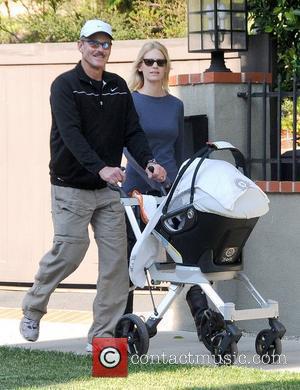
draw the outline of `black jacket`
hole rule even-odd
[[[102,83],[94,81],[87,76],[79,62],[75,68],[57,77],[51,87],[51,93],[50,100],[52,116],[52,124],[50,140],[50,149],[51,159],[49,165],[50,169],[51,183],[56,185],[86,189],[97,189],[105,187],[106,183],[100,179],[98,172],[106,166],[121,166],[123,146],[127,148],[142,167],[146,166],[148,160],[153,158],[145,135],[139,124],[138,116],[135,110],[132,98],[125,81],[115,74],[104,71]]]

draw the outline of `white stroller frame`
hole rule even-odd
[[[133,314],[124,315],[119,321],[116,328],[116,337],[128,337],[129,347],[131,342],[130,352],[141,355],[147,353],[149,345],[149,337],[153,337],[157,331],[157,326],[172,303],[182,291],[185,285],[198,285],[203,291],[223,318],[224,324],[223,328],[211,333],[211,322],[209,316],[201,324],[201,333],[203,328],[202,341],[216,359],[217,364],[233,364],[237,355],[237,344],[242,334],[233,321],[241,320],[268,319],[271,329],[265,329],[258,333],[255,345],[256,351],[262,359],[271,363],[277,361],[281,351],[281,339],[285,332],[285,328],[277,319],[279,315],[278,303],[273,300],[265,300],[242,270],[233,270],[221,272],[202,273],[200,267],[179,264],[176,254],[166,248],[174,263],[152,263],[144,272],[150,276],[153,285],[158,285],[164,282],[169,282],[168,292],[159,305],[155,307],[150,288],[154,310],[145,323],[138,317]],[[241,281],[259,306],[251,309],[236,309],[234,302],[225,302],[213,288],[212,283],[234,279]],[[120,197],[136,238],[140,237],[141,231],[132,208],[138,204],[136,199]],[[235,147],[226,142],[218,142],[208,145],[206,157],[213,151],[217,149],[234,151],[237,165],[245,170],[245,165],[243,156]],[[153,229],[152,234],[166,247],[166,240],[158,232]],[[165,198],[156,198],[161,201]],[[214,312],[209,309],[210,315]],[[148,285],[149,280],[147,276]]]

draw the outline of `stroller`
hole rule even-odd
[[[217,364],[233,364],[238,354],[237,344],[242,334],[234,322],[238,320],[268,319],[270,328],[261,330],[257,335],[254,347],[263,362],[273,363],[277,361],[282,351],[281,340],[286,330],[278,320],[278,303],[272,300],[265,300],[242,271],[243,263],[242,250],[260,216],[268,212],[268,198],[256,185],[241,172],[246,170],[244,158],[241,152],[229,143],[222,141],[208,144],[183,164],[168,194],[160,199],[160,204],[153,211],[146,228],[141,233],[132,210],[132,200],[122,198],[127,215],[137,239],[131,254],[129,271],[133,286],[144,287],[146,283],[156,285],[169,281],[168,292],[156,309],[150,289],[153,306],[153,313],[145,322],[135,314],[126,314],[121,317],[115,329],[115,337],[127,337],[130,354],[142,355],[147,353],[149,346],[149,339],[157,334],[157,326],[172,303],[182,291],[185,285],[198,285],[213,305],[213,309],[207,308],[202,317],[198,335],[213,357]],[[237,279],[243,282],[245,286],[257,303],[259,307],[237,310],[233,302],[224,302],[212,286],[214,282]],[[225,161],[208,158],[212,152],[227,150],[232,153],[236,167]],[[161,258],[161,246],[166,250],[167,260]]]

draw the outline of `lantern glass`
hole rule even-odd
[[[202,11],[207,11],[212,10],[213,12],[214,6],[214,1],[210,0],[203,0],[202,3]]]
[[[245,7],[246,3],[244,0],[232,0],[232,9],[233,11],[237,10],[241,10],[245,11]]]
[[[197,12],[201,10],[201,0],[189,0],[189,12]]]
[[[245,31],[246,29],[246,21],[244,13],[233,12],[232,15],[232,29],[235,30],[241,30]]]
[[[190,14],[189,17],[189,28],[190,32],[197,32],[201,31],[202,28],[201,23],[201,15],[199,14]]]
[[[213,30],[215,29],[215,25],[214,14],[213,12],[203,12],[202,15],[203,27],[203,31],[208,31]]]
[[[231,48],[231,33],[229,32],[219,33],[219,49],[224,50]]]
[[[246,46],[247,42],[246,41],[246,34],[243,32],[233,32],[232,35],[232,48],[235,50],[244,50]]]
[[[247,0],[188,0],[188,43],[190,52],[212,52],[212,63],[219,63],[215,66],[211,66],[209,71],[224,71],[229,71],[222,65],[221,56],[224,56],[224,52],[247,50]]]
[[[202,34],[195,33],[197,34],[190,34],[189,37],[189,43],[188,41],[189,47],[189,51],[194,52],[199,52],[204,50],[202,44]]]
[[[221,10],[230,10],[230,0],[218,0],[217,3],[217,8]]]
[[[229,12],[222,11],[218,11],[217,13],[218,29],[224,30],[222,29],[230,30],[231,28],[231,13]]]
[[[202,37],[203,39],[203,50],[210,51],[214,50],[215,49],[215,45],[214,41],[215,41],[214,37],[215,37],[214,33],[208,32],[204,32]]]

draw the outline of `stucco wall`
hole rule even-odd
[[[259,220],[245,247],[245,273],[253,280],[256,287],[266,299],[272,299],[279,302],[279,309],[280,317],[287,329],[287,335],[300,335],[300,239],[299,241],[300,233],[300,193],[269,193],[270,205],[270,211]],[[244,289],[238,287],[237,296],[237,304],[242,305],[249,304],[249,299]],[[261,330],[262,321],[250,321],[245,324],[245,330]]]

